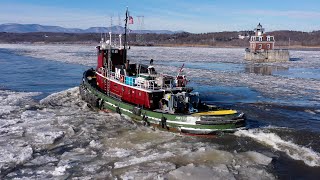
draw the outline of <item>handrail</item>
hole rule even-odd
[[[135,79],[133,83],[131,84],[135,84],[138,87],[144,89],[152,90],[156,90],[166,88],[171,88],[174,86],[167,84],[163,84],[163,86],[161,87],[157,86],[156,80],[153,80],[139,79],[139,81],[135,78],[139,78],[139,75],[138,77],[134,77]],[[119,82],[119,83],[123,83],[126,84],[126,78],[131,76],[127,76],[121,75],[120,76],[118,79],[115,75],[115,72],[109,72],[109,70],[101,67],[102,72],[105,72],[101,74],[103,74],[107,75],[106,77],[112,80],[115,80]],[[164,74],[159,74],[159,76],[168,76],[170,75]],[[123,79],[123,82],[120,80]],[[127,84],[131,86],[133,85]],[[172,84],[172,82],[169,83]]]
[[[141,81],[137,82],[137,87],[145,89],[150,89],[154,90],[155,88],[155,83],[156,85],[155,80],[141,80],[143,81],[139,80]]]

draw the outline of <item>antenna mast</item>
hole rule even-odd
[[[127,26],[128,18],[129,14],[128,16],[129,12],[128,11],[128,6],[126,12],[125,24],[125,28],[124,41],[124,51],[126,49],[127,39]]]
[[[118,26],[121,26],[122,25],[121,20],[120,14],[118,12]]]
[[[139,43],[143,43],[144,39],[143,40],[143,35],[142,30],[144,30],[144,16],[142,15],[138,16],[137,15],[138,21],[138,30],[140,31],[138,35],[137,33],[137,39]]]
[[[113,15],[111,15],[110,18],[110,27],[109,31],[110,39],[110,45],[112,45],[112,42],[111,39],[112,41],[111,36],[113,23]]]

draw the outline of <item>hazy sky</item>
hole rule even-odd
[[[195,33],[224,31],[243,30],[253,30],[259,22],[269,31],[278,30],[296,30],[305,31],[320,30],[320,0],[219,0],[0,0],[0,24],[5,23],[13,23],[55,25],[66,27],[85,28],[97,26],[110,26],[111,22],[110,17],[113,16],[113,25],[119,25],[118,15],[123,23],[125,10],[127,6],[134,19],[134,24],[130,29],[173,30],[182,30]],[[141,17],[139,24],[137,16],[143,16],[144,24]]]

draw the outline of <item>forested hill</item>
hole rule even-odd
[[[250,35],[254,35],[252,31],[241,31],[239,32],[236,31],[232,32],[219,32],[195,34],[186,32],[173,34],[157,34],[153,33],[141,34],[130,33],[128,38],[131,45],[156,46],[203,46],[226,47],[248,47],[250,43],[248,43]],[[47,33],[42,32],[28,33],[10,33],[0,32],[0,43],[98,43],[101,38],[101,33],[55,33],[51,32]],[[295,47],[293,46],[304,47],[320,47],[320,31],[307,32],[295,31],[286,31],[278,31],[268,32],[267,34],[275,36],[276,46],[288,46]],[[118,37],[116,34],[114,37]]]

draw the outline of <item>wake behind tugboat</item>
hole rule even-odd
[[[211,134],[219,132],[233,132],[239,129],[243,129],[245,125],[244,113],[239,112],[235,110],[225,110],[215,106],[202,103],[197,92],[192,92],[192,88],[186,86],[187,82],[186,76],[181,74],[183,66],[176,77],[165,74],[161,74],[157,73],[153,65],[153,60],[150,61],[150,65],[138,64],[130,64],[127,55],[126,36],[128,16],[128,10],[126,13],[125,38],[124,47],[121,43],[121,36],[119,36],[120,40],[119,46],[112,45],[111,32],[109,33],[110,37],[109,41],[101,40],[101,44],[97,47],[98,57],[96,70],[90,69],[83,73],[83,81],[80,86],[80,96],[93,107],[101,109],[108,109],[116,112],[120,114],[124,114],[146,125],[156,126],[170,131],[195,134]]]

